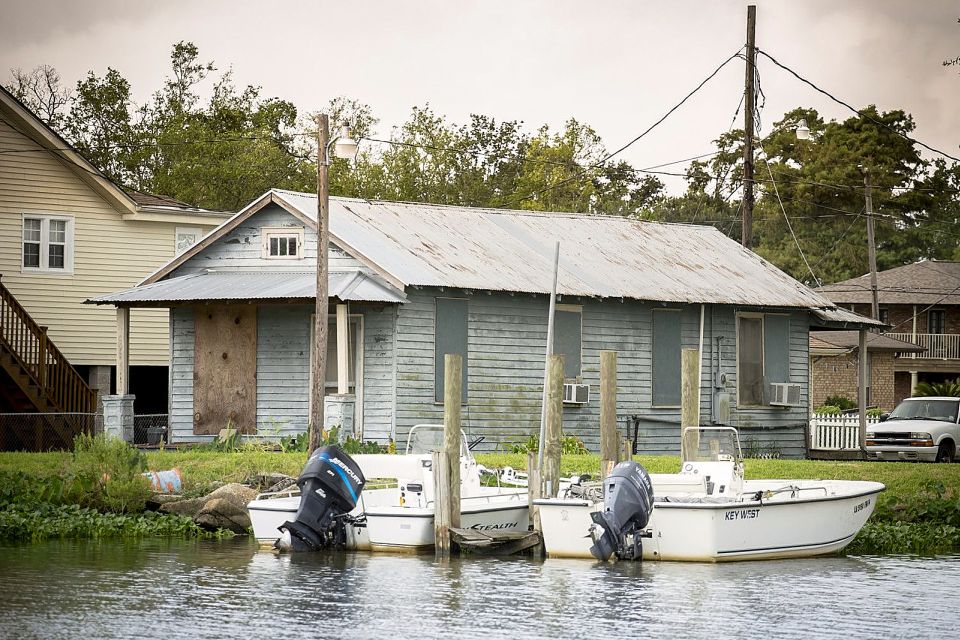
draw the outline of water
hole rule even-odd
[[[857,557],[719,564],[643,563],[600,564],[581,560],[470,559],[442,562],[430,557],[358,554],[281,556],[259,551],[245,539],[226,542],[58,542],[21,546],[0,546],[0,638],[392,638],[618,638],[957,638],[960,607],[960,557]]]

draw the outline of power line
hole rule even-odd
[[[785,220],[790,234],[793,239],[802,260],[813,280],[819,287],[820,281],[816,276],[810,266],[795,234],[789,217],[786,212],[779,195],[779,191],[774,180],[773,184],[776,197]],[[773,182],[773,175],[770,169],[766,153],[763,147],[762,140],[757,139],[758,145],[763,155],[765,165],[767,168]]]
[[[758,48],[757,49],[758,53],[762,54],[777,66],[783,69],[805,84],[856,114],[915,144],[922,146],[928,150],[960,163],[960,158],[930,146],[908,135],[854,107],[813,83],[792,69],[781,63],[768,53]]]
[[[515,205],[565,185],[582,177],[588,169],[602,168],[604,163],[628,148],[651,132],[664,121],[714,77],[731,61],[737,57],[742,48],[725,60],[678,103],[672,107],[659,119],[640,134],[627,143],[616,150],[608,154],[597,163],[582,169],[578,174],[550,186],[531,193],[515,201]],[[655,173],[651,171],[646,173]]]

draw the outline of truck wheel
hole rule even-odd
[[[950,441],[944,441],[940,443],[935,461],[938,462],[948,463],[952,462],[955,454],[955,445]]]

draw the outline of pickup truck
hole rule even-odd
[[[905,460],[939,462],[953,462],[957,452],[957,445],[960,441],[960,398],[950,397],[914,397],[903,400],[889,415],[881,416],[881,423],[867,426],[866,441],[867,456],[872,459],[885,460]]]

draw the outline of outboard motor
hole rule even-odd
[[[615,553],[619,559],[632,560],[642,559],[641,531],[648,523],[653,507],[653,490],[651,478],[644,467],[634,461],[625,461],[616,465],[609,476],[604,481],[604,511],[590,513],[594,523],[590,528],[590,534],[594,542],[590,549],[593,556],[602,561],[608,560]]]
[[[293,551],[313,551],[334,547],[343,547],[346,542],[346,529],[345,522],[356,505],[366,480],[358,465],[336,445],[318,448],[309,458],[297,481],[302,497],[295,519],[285,523],[279,528],[286,533],[281,541],[289,539],[289,548]]]

